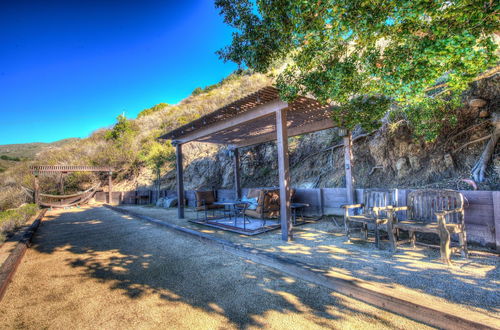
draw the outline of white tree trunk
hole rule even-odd
[[[494,127],[492,134],[481,156],[473,168],[471,174],[473,179],[477,182],[483,182],[485,178],[485,174],[487,166],[492,156],[495,149],[497,143],[500,137],[500,113],[493,113],[491,119]]]

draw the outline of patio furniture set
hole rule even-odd
[[[246,230],[249,223],[258,220],[261,227],[265,227],[268,220],[279,217],[280,204],[279,189],[265,189],[255,188],[250,190],[242,199],[232,200],[217,201],[214,191],[196,191],[196,207],[197,221],[202,220],[205,222],[216,222],[221,220],[225,222],[232,221],[234,227],[240,227]],[[303,208],[308,207],[308,203],[291,203],[292,217],[292,223],[296,225],[298,212],[300,216],[304,220]],[[292,190],[292,197],[295,192]]]
[[[451,252],[460,251],[462,257],[467,258],[468,254],[464,217],[464,197],[460,192],[449,190],[414,190],[407,195],[407,206],[397,206],[397,189],[390,190],[368,189],[363,192],[363,203],[342,206],[345,210],[344,217],[345,231],[348,241],[354,228],[353,223],[359,223],[358,227],[364,234],[364,238],[367,239],[369,226],[374,228],[376,245],[380,248],[380,230],[386,232],[391,245],[391,249],[395,251],[398,244],[409,242],[414,248],[416,241],[416,232],[438,234],[440,241],[440,251],[442,260],[449,265]],[[459,247],[451,247],[451,237],[455,233],[458,237]],[[406,231],[410,237],[406,240],[401,240],[401,231]]]

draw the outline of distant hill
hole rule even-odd
[[[49,150],[53,148],[58,148],[76,140],[80,140],[77,138],[69,138],[50,143],[40,143],[40,142],[20,144],[14,144],[0,145],[0,172],[4,171],[8,168],[14,166],[20,162],[25,161],[33,160],[40,153],[44,151]]]
[[[61,147],[68,143],[80,139],[76,138],[70,138],[57,141],[50,143],[45,143],[37,142],[33,143],[15,144],[0,145],[0,160],[4,155],[10,159],[3,159],[6,160],[18,159],[23,160],[31,160],[35,158],[37,154],[48,149]]]

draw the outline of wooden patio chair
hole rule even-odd
[[[380,248],[380,228],[392,233],[392,223],[389,214],[386,210],[387,207],[397,207],[397,189],[365,189],[363,193],[363,199],[362,203],[349,205],[341,205],[344,209],[344,221],[345,231],[348,241],[350,241],[351,232],[353,229],[352,223],[362,224],[360,228],[364,235],[366,241],[368,238],[368,227],[370,226],[374,227],[376,247]],[[389,235],[389,239],[393,239],[393,236]]]
[[[260,219],[264,219],[276,217],[279,215],[280,204],[279,199],[279,189],[267,189],[253,188],[248,191],[247,196],[248,199],[253,198],[257,198],[257,206],[255,209],[251,209],[247,208],[245,211],[245,214],[251,217]]]
[[[462,257],[467,258],[468,253],[464,217],[464,197],[460,192],[451,190],[440,190],[430,189],[428,190],[417,190],[409,193],[407,199],[407,206],[398,207],[391,210],[389,208],[388,212],[394,220],[393,231],[388,234],[393,236],[400,230],[408,231],[410,238],[406,241],[398,241],[398,236],[392,240],[394,250],[400,243],[410,242],[414,248],[416,241],[416,232],[437,234],[440,239],[440,246],[441,258],[446,264],[451,264],[450,258],[451,252],[460,251]],[[459,247],[450,248],[451,238],[451,234],[457,234],[459,239]],[[395,221],[397,211],[406,211],[407,216],[405,221]]]
[[[199,218],[199,214],[204,212],[204,220],[207,221],[208,219],[208,211],[212,211],[214,216],[216,210],[224,209],[224,205],[213,205],[216,201],[215,195],[213,191],[209,190],[210,191],[195,191],[196,201],[196,206],[195,210],[197,215],[197,221]]]

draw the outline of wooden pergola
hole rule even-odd
[[[276,140],[277,142],[280,197],[280,219],[282,231],[282,239],[287,241],[291,236],[290,183],[288,137],[309,133],[335,127],[330,117],[330,107],[308,97],[298,97],[293,103],[287,103],[281,100],[277,89],[273,87],[266,87],[223,107],[185,125],[163,135],[159,138],[171,140],[176,149],[177,187],[178,197],[178,218],[184,218],[184,198],[182,152],[182,145],[193,141],[214,143],[229,146],[234,152],[234,185],[236,196],[240,197],[239,148]],[[348,201],[353,202],[352,179],[350,165],[350,141],[346,149],[346,184],[348,192]]]
[[[40,192],[39,185],[38,176],[43,173],[60,173],[59,181],[59,189],[61,194],[65,193],[64,192],[64,176],[71,172],[108,172],[108,185],[109,191],[108,193],[110,204],[112,199],[112,174],[114,170],[112,167],[83,166],[64,165],[42,165],[38,166],[30,166],[31,173],[34,175],[34,200],[36,204],[39,204],[39,200]]]

